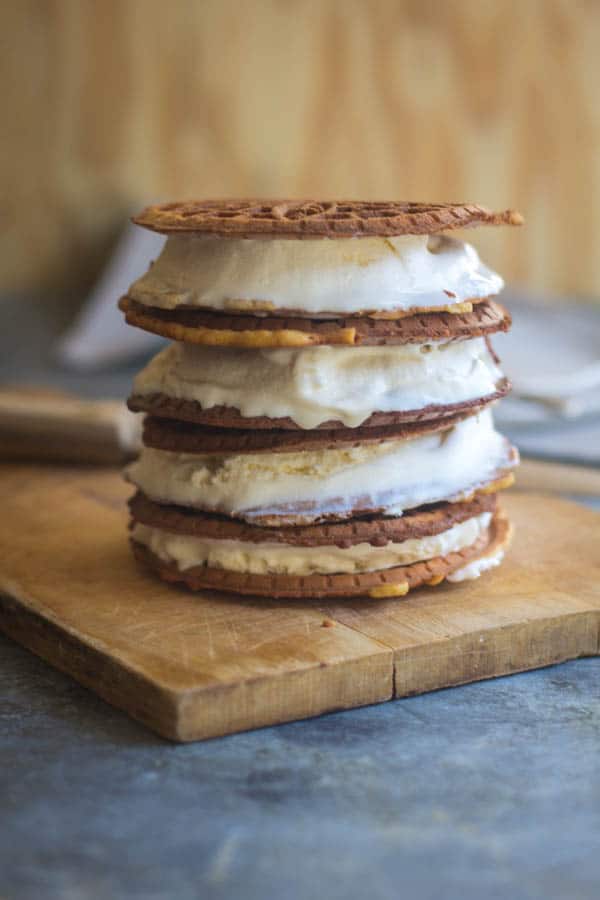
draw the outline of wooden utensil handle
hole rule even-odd
[[[135,455],[140,442],[140,425],[137,417],[130,413],[122,402],[110,400],[91,401],[49,391],[14,388],[0,390],[0,459],[19,459],[82,462],[101,464],[120,464]]]

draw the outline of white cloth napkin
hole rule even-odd
[[[494,345],[502,360],[503,367],[513,382],[513,398],[522,398],[523,402],[520,410],[514,401],[505,409],[506,415],[513,415],[518,420],[533,420],[546,421],[559,415],[571,418],[600,410],[600,308],[582,304],[566,304],[508,290],[501,298],[513,315],[513,327],[507,335],[498,335],[493,338]]]
[[[129,285],[146,271],[149,265],[160,253],[165,240],[163,236],[129,224],[124,231],[111,258],[76,319],[56,347],[57,358],[63,365],[80,370],[93,369],[113,363],[125,362],[129,359],[158,349],[163,342],[161,338],[136,328],[125,327],[123,316],[117,306],[118,299],[127,292]]]

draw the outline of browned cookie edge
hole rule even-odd
[[[475,304],[470,312],[457,313],[441,312],[424,312],[397,319],[386,319],[367,317],[349,317],[322,320],[296,317],[255,316],[185,309],[167,310],[146,306],[123,296],[118,304],[129,324],[173,340],[206,346],[264,348],[273,347],[299,347],[325,345],[358,346],[398,345],[474,338],[508,330],[511,323],[511,316],[500,304],[488,297]]]

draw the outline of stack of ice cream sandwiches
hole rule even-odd
[[[128,323],[173,340],[136,378],[128,406],[146,414],[142,454],[127,472],[137,491],[131,502],[131,538],[135,555],[166,581],[181,582],[194,590],[212,589],[273,597],[396,597],[422,585],[473,578],[502,561],[511,528],[497,501],[497,492],[511,484],[518,453],[494,427],[490,406],[510,390],[491,345],[489,336],[508,329],[511,317],[495,299],[504,282],[480,261],[473,247],[448,235],[454,229],[483,225],[520,224],[522,218],[512,210],[495,214],[477,205],[385,202],[249,201],[227,200],[168,204],[146,208],[134,222],[168,236],[161,255],[120,301]]]

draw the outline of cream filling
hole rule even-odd
[[[247,239],[177,235],[169,237],[160,256],[148,272],[131,286],[128,295],[139,303],[171,310],[181,305],[224,310],[246,310],[263,313],[274,309],[303,311],[309,314],[334,314],[373,311],[393,311],[444,306],[497,294],[503,287],[502,278],[482,263],[471,245],[446,236],[415,236],[326,239]]]
[[[360,543],[345,549],[334,546],[300,547],[278,543],[260,543],[204,538],[177,534],[137,523],[133,530],[133,538],[147,547],[164,562],[175,565],[182,571],[193,567],[204,566],[242,573],[296,575],[357,573],[381,570],[427,560],[461,550],[472,545],[487,532],[492,514],[487,512],[453,526],[440,534],[396,543],[391,542],[383,547],[375,547],[368,543]]]
[[[447,580],[451,582],[461,582],[467,580],[472,580],[478,578],[482,573],[500,565],[506,552],[501,548],[493,554],[480,557],[472,561],[463,567],[446,576]]]
[[[490,409],[459,422],[451,429],[410,440],[397,440],[301,452],[206,455],[187,454],[144,448],[138,460],[129,467],[128,478],[153,500],[240,516],[250,521],[257,516],[299,513],[315,518],[324,515],[346,515],[354,510],[380,510],[392,515],[401,515],[403,511],[420,505],[459,497],[487,483],[495,477],[497,470],[514,464],[512,447],[494,428]]]
[[[175,342],[160,352],[134,379],[134,393],[144,395],[159,393],[172,398],[198,402],[204,410],[221,405],[237,409],[244,416],[290,417],[300,427],[310,429],[330,420],[342,422],[346,427],[357,427],[375,411],[387,412],[417,410],[430,405],[446,405],[476,399],[493,393],[502,375],[483,338],[454,342],[434,342],[418,345],[363,347],[336,347],[324,346],[295,349],[242,349],[198,346]]]

